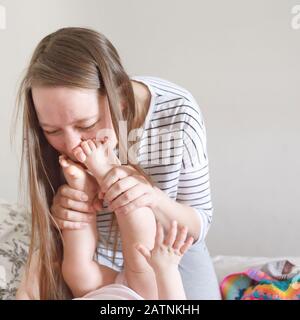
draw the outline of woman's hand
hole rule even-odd
[[[136,209],[147,206],[153,209],[156,207],[157,199],[154,187],[136,170],[131,166],[121,165],[123,166],[117,166],[110,170],[104,178],[101,184],[101,192],[99,192],[99,198],[106,200],[109,204],[109,208],[116,213],[121,214],[126,214]]]
[[[102,202],[97,198],[92,202],[88,198],[87,194],[81,191],[73,189],[66,184],[61,186],[60,186],[55,196],[54,196],[52,205],[50,210],[57,224],[60,229],[79,229],[84,227],[88,225],[88,223],[92,222],[95,214],[96,210],[101,210],[102,206]]]

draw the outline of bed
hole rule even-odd
[[[26,261],[27,257],[29,242],[29,214],[27,210],[15,204],[12,204],[0,199],[0,300],[13,300],[15,296],[16,290],[18,288],[23,267]],[[219,282],[221,282],[224,277],[229,274],[242,271],[250,267],[260,266],[270,261],[282,259],[287,259],[296,265],[300,265],[300,257],[256,257],[228,256],[221,255],[213,257],[213,261]]]

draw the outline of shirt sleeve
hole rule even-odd
[[[183,141],[183,148],[184,148],[181,168],[178,186],[177,199],[178,202],[192,207],[198,215],[201,225],[200,233],[199,237],[196,241],[196,243],[203,241],[205,238],[211,223],[213,210],[211,198],[207,149],[206,131],[204,121],[199,107],[195,100],[192,97],[191,100],[186,102],[184,106],[184,112]]]

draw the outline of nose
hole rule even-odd
[[[73,153],[73,149],[78,146],[80,145],[80,144],[83,140],[80,133],[78,132],[69,132],[65,134],[64,145],[65,151],[66,153],[69,157],[74,159]]]

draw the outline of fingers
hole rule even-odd
[[[73,189],[66,184],[59,188],[56,196],[55,197],[56,199],[60,197],[61,196],[66,197],[73,200],[77,201],[81,201],[86,202],[89,200],[88,196],[85,192],[74,189]]]
[[[137,185],[138,183],[138,181],[132,176],[126,176],[120,180],[115,182],[109,189],[105,194],[105,197],[104,197],[106,201],[111,202],[115,199],[120,195],[131,188]],[[102,190],[103,188],[103,184],[101,189]]]
[[[64,208],[56,205],[57,206],[52,206],[51,211],[52,215],[56,218],[67,221],[74,222],[85,222],[89,223],[93,221],[95,214],[93,213],[84,213]]]
[[[70,209],[76,211],[87,213],[94,213],[95,211],[95,207],[94,209],[93,203],[88,202],[76,201],[66,197],[61,196],[59,203],[58,201],[56,201],[56,205],[58,205],[64,208]]]
[[[163,243],[167,246],[172,248],[176,251],[182,255],[190,248],[194,241],[194,238],[191,236],[186,239],[187,238],[188,230],[186,226],[181,227],[181,228],[177,226],[177,221],[173,221],[170,229],[166,238]]]
[[[177,221],[173,220],[175,221],[172,221],[171,227],[167,235],[165,241],[164,239],[164,243],[166,246],[173,247],[174,242],[176,238],[177,232]]]
[[[188,239],[182,246],[179,250],[182,255],[185,254],[185,253],[192,245],[194,241],[194,239],[191,235]]]
[[[137,184],[132,187],[126,190],[111,203],[111,209],[113,210],[126,205],[131,202],[137,199],[145,194],[145,192],[144,188]]]
[[[83,222],[74,222],[58,219],[60,218],[54,217],[54,219],[56,223],[56,227],[57,227],[61,230],[66,229],[70,230],[81,229],[86,227],[90,224]]]
[[[164,237],[164,233],[162,225],[158,222],[157,221],[156,229],[155,242],[155,246],[157,247],[161,246],[162,242],[163,244]]]
[[[106,175],[103,179],[102,183],[101,184],[101,188],[102,192],[106,193],[111,186],[117,181],[133,174],[136,172],[135,170],[127,166],[123,166],[125,165],[121,166],[117,166],[111,169]]]
[[[182,227],[176,238],[175,243],[174,241],[173,247],[174,249],[178,249],[181,248],[185,241],[187,236],[187,231],[188,233],[187,227],[183,226],[185,227]]]
[[[62,229],[78,229],[83,227],[87,225],[92,222],[95,217],[95,210],[93,206],[88,202],[83,200],[87,200],[88,196],[83,192],[71,188],[67,185],[65,185],[60,187],[57,193],[54,198],[52,207],[51,208],[51,212],[56,223]]]
[[[147,194],[144,194],[144,195],[129,203],[124,206],[118,208],[114,210],[115,213],[120,214],[128,214],[133,211],[140,208],[145,207],[151,207],[152,202],[152,198],[151,195]]]

